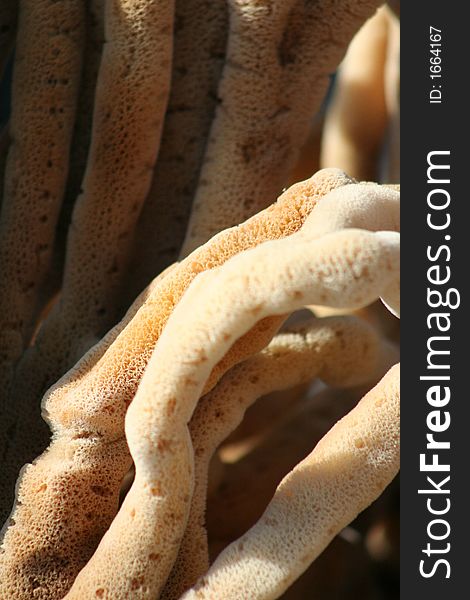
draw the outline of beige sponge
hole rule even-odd
[[[197,277],[173,312],[158,342],[126,417],[126,436],[136,469],[135,480],[118,513],[90,561],[77,577],[67,598],[84,598],[100,590],[104,598],[153,598],[161,591],[175,560],[188,519],[194,484],[193,450],[187,425],[213,368],[239,338],[248,332],[261,318],[292,311],[308,303],[357,308],[367,305],[383,294],[398,311],[399,267],[399,234],[394,232],[369,232],[361,230],[343,230],[312,240],[308,235],[309,218],[301,231],[284,239],[267,242],[234,257],[221,267],[201,274]],[[126,550],[122,553],[116,552],[117,546]]]
[[[107,39],[101,59],[95,96],[90,150],[82,186],[83,192],[76,201],[67,240],[67,252],[60,300],[42,326],[28,360],[36,362],[34,396],[39,396],[47,373],[47,385],[51,384],[69,368],[116,323],[120,291],[126,269],[134,227],[149,188],[157,153],[170,84],[172,47],[173,1],[155,2],[151,0],[120,0],[108,4],[105,21],[105,34]]]
[[[376,380],[397,360],[397,353],[391,345],[383,341],[369,325],[354,317],[333,317],[322,319],[313,319],[306,323],[292,327],[277,335],[262,352],[232,368],[222,379],[216,387],[199,401],[189,425],[195,460],[195,485],[187,527],[180,548],[178,556],[162,595],[162,599],[177,599],[209,568],[206,530],[204,526],[208,476],[210,462],[217,448],[241,422],[247,408],[260,397],[276,390],[284,390],[319,377],[327,384],[344,387],[356,386]]]
[[[6,162],[0,228],[0,346],[2,350],[0,358],[0,394],[2,402],[8,393],[13,371],[27,344],[38,293],[50,263],[56,224],[62,202],[68,168],[69,151],[74,123],[82,57],[83,31],[83,0],[60,2],[52,0],[37,0],[22,4],[19,17],[13,73],[9,134],[11,141]],[[10,4],[2,1],[2,11]]]
[[[310,455],[295,467],[282,481],[261,519],[246,534],[226,548],[197,585],[183,596],[182,600],[207,600],[217,598],[236,600],[243,598],[270,600],[278,598],[324,549],[333,538],[380,494],[398,472],[399,464],[399,366],[395,366],[385,376],[360,402],[356,407],[327,433]]]
[[[230,0],[230,25],[226,61],[218,91],[219,103],[210,134],[182,255],[186,255],[217,232],[242,221],[263,208],[286,185],[289,174],[308,135],[310,120],[319,109],[328,85],[329,77],[341,60],[351,39],[366,18],[372,15],[379,2],[372,0],[347,1],[323,0],[308,2],[301,0]]]
[[[126,300],[131,300],[164,268],[178,258],[184,239],[210,128],[217,103],[217,88],[224,61],[228,29],[228,4],[226,0],[176,0],[172,82],[158,159],[154,170],[152,183],[137,226],[131,267],[129,271],[129,285],[125,292]]]
[[[240,226],[223,232],[182,262],[172,267],[151,286],[130,310],[123,322],[112,331],[45,395],[43,406],[54,435],[49,451],[25,469],[17,487],[18,499],[4,537],[0,584],[3,593],[12,594],[24,589],[22,598],[31,598],[33,584],[37,597],[58,598],[70,586],[76,574],[90,556],[116,512],[121,481],[131,463],[124,439],[124,417],[157,341],[171,313],[197,274],[222,264],[233,255],[267,240],[288,236],[299,230],[320,198],[335,187],[352,183],[351,179],[339,170],[324,170],[306,181],[293,186],[272,206]],[[7,438],[9,422],[4,423],[3,438],[6,450],[5,476],[1,482],[3,510],[10,509],[18,465],[25,451],[34,448],[34,424],[24,406],[25,396],[18,395],[15,446]],[[270,340],[282,322],[282,317],[273,317],[262,322],[230,348],[219,365],[215,365],[209,386],[214,384],[233,364],[262,349]],[[76,500],[86,496],[86,502]],[[38,487],[44,492],[38,496]]]

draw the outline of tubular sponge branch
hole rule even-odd
[[[321,166],[339,166],[359,180],[378,180],[380,155],[382,149],[388,118],[385,95],[385,67],[387,55],[388,31],[388,19],[386,10],[383,6],[375,15],[364,24],[352,41],[344,59],[339,68],[335,82],[333,97],[328,106],[323,133],[321,156]]]
[[[21,1],[12,86],[12,109],[9,125],[10,143],[6,165],[3,200],[0,221],[0,281],[8,283],[0,288],[0,384],[3,403],[10,387],[13,370],[27,344],[38,291],[49,265],[55,233],[55,228],[63,197],[68,167],[68,159],[74,121],[82,57],[83,31],[83,0],[56,2],[52,0],[37,0],[33,2]],[[59,54],[62,60],[55,60]]]
[[[242,598],[255,598],[259,600],[272,600],[279,597],[324,549],[336,534],[372,502],[392,480],[399,468],[399,366],[395,365],[385,376],[361,401],[353,410],[333,427],[319,443],[310,455],[300,463],[283,479],[260,521],[243,536],[226,548],[197,585],[183,596],[181,600],[203,600],[222,597],[227,600]]]
[[[105,40],[104,24],[106,0],[87,0],[85,4],[85,37],[83,61],[80,83],[80,93],[70,155],[69,170],[63,205],[59,218],[57,230],[57,239],[54,258],[53,271],[51,278],[56,286],[60,288],[65,259],[67,235],[75,203],[81,192],[81,187],[85,172],[90,146],[92,131],[93,111],[98,73]]]
[[[46,394],[42,405],[54,435],[49,450],[33,464],[25,468],[17,485],[18,501],[5,528],[2,560],[2,591],[25,589],[26,597],[31,593],[31,581],[35,582],[46,598],[60,597],[110,524],[117,509],[121,481],[130,465],[130,458],[124,440],[124,417],[157,341],[172,311],[198,273],[222,264],[230,257],[265,240],[280,238],[298,231],[320,198],[334,187],[349,184],[353,181],[340,171],[332,169],[320,172],[307,181],[294,185],[280,197],[277,203],[238,227],[223,232],[183,261],[162,274],[132,307],[123,322],[113,330]],[[18,395],[15,444],[10,442],[7,433],[12,421],[3,424],[2,439],[6,456],[1,500],[4,513],[10,509],[18,469],[37,445],[29,412],[21,402],[24,396]],[[215,365],[209,386],[213,386],[232,365],[260,350],[268,343],[282,322],[282,316],[263,321],[230,349],[219,365]],[[73,527],[67,516],[74,513]],[[48,569],[41,567],[47,557]],[[64,521],[68,523],[66,536]]]
[[[173,1],[155,2],[151,0],[112,0],[107,5],[105,15],[105,31],[106,39],[99,71],[95,99],[91,145],[81,193],[75,205],[67,242],[67,253],[60,301],[43,324],[29,358],[37,362],[42,373],[47,373],[47,386],[51,384],[78,360],[117,321],[118,298],[127,264],[134,226],[148,190],[157,153],[170,84],[172,47]],[[35,387],[35,397],[42,391]],[[40,381],[44,386],[44,374]]]
[[[313,240],[308,237],[308,220],[301,231],[283,240],[268,242],[234,257],[221,267],[201,274],[197,277],[173,312],[160,338],[126,416],[126,436],[136,468],[135,480],[118,513],[93,556],[78,576],[67,598],[82,598],[102,590],[101,595],[116,598],[153,598],[160,592],[169,574],[187,523],[194,483],[193,451],[187,425],[213,368],[239,338],[245,334],[262,318],[291,311],[310,303],[359,308],[382,296],[398,310],[399,234],[392,232],[373,233],[359,230],[344,230]],[[124,555],[115,551],[118,543],[126,550]]]
[[[209,568],[206,530],[204,526],[209,464],[217,448],[241,422],[247,408],[260,397],[273,391],[284,390],[318,377],[330,385],[346,387],[359,385],[376,380],[396,361],[397,353],[390,344],[384,342],[370,326],[354,317],[332,317],[323,319],[316,319],[278,334],[262,352],[232,368],[221,380],[216,387],[199,401],[189,425],[195,460],[195,485],[188,522],[175,564],[162,594],[161,599],[179,598]]]
[[[178,258],[184,239],[210,127],[217,103],[217,89],[225,55],[228,27],[228,8],[226,0],[176,0],[174,47],[171,92],[166,113],[161,145],[149,193],[146,199],[136,230],[131,268],[129,273],[130,283],[126,299],[132,298],[139,292],[164,268]]]
[[[211,237],[215,232],[240,222],[266,206],[270,198],[275,198],[284,185],[308,134],[310,119],[318,110],[328,85],[328,77],[340,61],[350,40],[365,19],[372,14],[379,3],[373,0],[348,1],[339,3],[334,0],[307,2],[303,0],[269,0],[261,3],[254,0],[230,0],[230,26],[226,61],[218,92],[220,100],[210,134],[182,254],[184,256]]]

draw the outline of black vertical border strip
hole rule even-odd
[[[469,61],[470,57],[470,22],[466,16],[465,3],[428,0],[401,2],[401,113],[402,279],[401,458],[401,599],[452,600],[468,595],[470,526],[468,511],[470,504],[470,394],[467,383],[470,376],[470,313],[469,309],[470,249],[469,211],[470,207],[470,149],[467,145],[470,129]],[[419,454],[426,451],[426,416],[433,408],[426,402],[426,392],[430,384],[419,379],[426,371],[428,337],[432,334],[427,327],[426,318],[432,310],[427,305],[427,269],[431,264],[426,257],[427,246],[437,247],[447,243],[451,251],[450,262],[440,261],[442,267],[451,266],[451,279],[448,285],[460,290],[461,306],[455,310],[440,308],[450,313],[450,357],[444,357],[443,363],[450,360],[451,398],[447,408],[452,418],[450,428],[435,438],[450,441],[450,450],[439,452],[441,462],[450,461],[450,511],[441,517],[448,520],[451,529],[448,539],[437,541],[428,538],[427,527],[432,518],[426,507],[427,496],[417,494],[418,489],[426,488],[426,474],[419,470]],[[436,150],[450,150],[450,185],[444,186],[451,194],[449,231],[432,231],[427,225],[427,195],[431,187],[427,182],[427,154]],[[430,25],[442,30],[442,80],[430,79]],[[446,578],[447,569],[441,564],[431,578],[423,578],[419,571],[420,560],[426,559],[425,570],[430,571],[438,558],[449,560],[450,578]],[[442,104],[429,104],[429,94],[434,84],[442,86]],[[450,542],[450,552],[427,557],[422,551],[430,542],[432,549],[442,549]],[[440,482],[446,474],[435,473],[435,480]],[[437,527],[433,531],[439,535],[445,529]],[[445,234],[452,236],[448,242],[443,239]]]

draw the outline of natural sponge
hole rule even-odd
[[[392,232],[370,232],[358,230],[342,230],[313,240],[308,237],[308,220],[301,231],[284,239],[267,242],[234,257],[218,269],[201,273],[194,281],[173,312],[160,338],[126,416],[126,436],[136,468],[135,480],[118,513],[90,561],[77,577],[67,598],[81,598],[100,590],[114,598],[152,597],[158,594],[169,574],[187,523],[194,484],[193,451],[187,425],[213,368],[239,338],[248,332],[262,318],[291,311],[309,303],[322,303],[330,306],[361,308],[383,295],[398,309],[399,234]],[[126,553],[115,553],[118,543]],[[150,555],[158,558],[152,562]]]
[[[186,255],[217,232],[240,222],[265,207],[268,199],[277,195],[285,184],[308,134],[310,119],[318,110],[327,88],[330,75],[340,61],[351,38],[366,18],[372,14],[379,3],[373,0],[348,1],[324,0],[309,2],[302,0],[230,0],[230,25],[226,60],[218,91],[219,103],[210,134],[182,254]]]
[[[175,564],[162,594],[162,598],[179,598],[209,567],[207,537],[204,525],[209,465],[216,449],[241,422],[247,408],[259,397],[277,390],[284,390],[319,377],[329,385],[345,387],[355,386],[373,381],[384,373],[396,360],[396,352],[391,345],[380,338],[371,326],[354,317],[332,317],[323,319],[312,319],[306,323],[288,328],[276,336],[263,351],[232,368],[213,390],[200,399],[189,424],[195,463],[195,485],[188,522]]]
[[[334,169],[320,172],[308,180],[293,186],[272,206],[243,224],[220,234],[181,263],[174,266],[154,282],[130,310],[124,321],[113,330],[49,391],[42,404],[55,437],[48,451],[24,471],[18,485],[18,502],[15,507],[3,543],[1,589],[7,594],[24,588],[25,599],[31,597],[33,581],[36,592],[46,598],[59,597],[71,584],[76,574],[89,557],[117,510],[120,483],[131,463],[124,439],[124,417],[157,341],[176,305],[198,273],[222,264],[233,255],[267,240],[288,236],[299,230],[320,198],[335,187],[353,183],[343,172]],[[15,445],[7,444],[8,422],[3,424],[6,451],[5,476],[1,482],[3,510],[9,511],[18,468],[26,461],[25,449],[31,453],[37,443],[23,396],[18,395]],[[247,337],[237,341],[215,368],[209,385],[213,386],[231,365],[264,348],[282,322],[282,316],[260,322]],[[72,513],[74,517],[71,527],[69,517]],[[44,491],[42,495],[37,494],[38,487]],[[67,535],[62,533],[67,522]],[[86,496],[86,502],[76,502]],[[26,555],[21,548],[28,548]],[[46,559],[47,569],[42,566]]]
[[[54,241],[55,228],[63,197],[74,121],[82,58],[83,30],[83,0],[57,2],[53,0],[36,0],[28,3],[21,3],[12,82],[12,107],[9,124],[10,141],[4,176],[4,190],[0,220],[0,301],[0,394],[2,403],[8,393],[14,368],[30,340],[33,316],[39,290],[48,269]],[[2,1],[2,12],[12,3]]]
[[[151,184],[136,230],[129,279],[128,290],[125,290],[126,300],[133,299],[164,267],[178,259],[184,239],[210,128],[217,104],[217,89],[224,62],[228,29],[228,4],[226,0],[176,0],[171,92],[166,113],[160,149]]]
[[[355,408],[329,431],[310,454],[284,478],[259,522],[243,536],[226,548],[196,586],[183,596],[184,600],[195,600],[253,598],[260,600],[271,600],[279,597],[325,548],[335,535],[372,502],[392,480],[399,468],[399,366],[397,365],[365,396]]]

